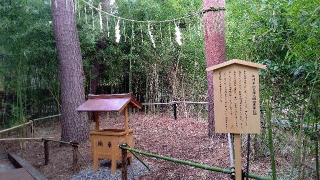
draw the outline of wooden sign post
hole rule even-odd
[[[212,71],[213,75],[214,89],[214,103],[215,125],[215,133],[232,133],[234,136],[235,166],[236,180],[242,180],[241,159],[241,134],[255,134],[260,133],[260,114],[259,91],[259,69],[265,69],[267,66],[259,64],[235,59],[207,68],[207,71]]]

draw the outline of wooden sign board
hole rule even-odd
[[[224,63],[208,68],[207,71],[212,71],[213,75],[214,89],[214,103],[215,125],[215,132],[220,133],[232,133],[237,134],[248,133],[252,134],[256,133],[260,133],[260,114],[259,91],[259,69],[265,69],[265,65],[239,60],[231,60]]]

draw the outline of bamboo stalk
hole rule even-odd
[[[3,138],[1,139],[0,140],[1,141],[13,141],[28,140],[43,140],[43,138]]]
[[[132,151],[139,154],[150,157],[154,157],[155,158],[164,160],[176,163],[187,165],[194,167],[208,170],[212,171],[221,172],[227,174],[231,174],[232,172],[230,169],[226,169],[217,167],[210,166],[205,164],[202,164],[195,162],[183,160],[178,159],[169,157],[167,156],[162,156],[157,154],[146,152],[136,149],[128,147],[121,145],[120,147],[121,149],[125,149],[131,152]]]
[[[269,148],[271,159],[272,177],[273,180],[275,180],[277,179],[276,174],[275,154],[274,151],[273,142],[272,127],[271,118],[272,120],[272,115],[271,100],[266,100],[266,118],[267,123],[268,139]]]
[[[23,127],[27,125],[31,124],[31,121],[24,123],[10,128],[6,129],[0,131],[0,134],[13,130],[18,128]]]
[[[61,116],[61,114],[56,114],[58,115],[54,115],[43,117],[30,120],[31,121],[35,122],[36,121],[47,119],[48,119]]]
[[[78,143],[73,142],[69,142],[58,140],[52,139],[54,138],[50,139],[46,138],[41,138],[44,140],[46,140],[54,142],[58,142],[59,143],[73,145]]]
[[[34,119],[30,120],[27,122],[13,127],[6,129],[0,131],[0,134],[16,129],[22,127],[33,123],[33,122],[45,119],[47,119],[60,116],[62,114],[59,114],[55,115],[44,117]]]
[[[320,176],[319,172],[320,174],[319,169],[319,140],[317,139],[315,140],[315,144],[316,152],[315,150],[316,156],[316,179],[319,180],[320,180]]]
[[[145,106],[160,105],[167,105],[178,104],[182,104],[180,103],[185,104],[208,104],[208,102],[201,102],[185,101],[170,101],[172,102],[160,103],[143,103],[141,104]]]
[[[182,160],[166,156],[159,155],[154,153],[142,151],[134,148],[129,147],[126,145],[122,145],[118,146],[122,149],[125,149],[131,152],[134,152],[144,156],[151,157],[155,158],[172,162],[185,165],[191,166],[191,167],[203,169],[211,171],[224,173],[226,174],[230,174],[234,172],[230,169],[223,168],[219,167],[211,166],[197,162],[190,161],[186,160]],[[270,177],[266,177],[253,174],[249,174],[248,177],[255,179],[264,180],[268,180],[272,179]]]

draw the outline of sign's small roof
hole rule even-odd
[[[108,94],[94,95],[90,95],[88,96],[88,100],[81,105],[77,108],[77,111],[88,111],[93,112],[102,111],[106,112],[111,111],[120,111],[124,110],[124,108],[130,104],[133,107],[141,109],[142,107],[140,103],[133,97],[131,93],[127,94]]]
[[[237,64],[250,67],[254,68],[265,69],[266,69],[266,65],[256,63],[247,61],[245,61],[237,59],[233,59],[233,60],[226,61],[226,62],[215,65],[207,68],[206,71],[211,71],[225,67],[233,64]]]

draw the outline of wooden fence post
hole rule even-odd
[[[31,121],[31,130],[30,128],[31,133],[31,137],[34,138],[34,123],[31,119],[30,123]]]
[[[72,143],[73,153],[73,172],[77,172],[79,170],[78,157],[78,146],[79,144],[74,142]]]
[[[172,104],[173,107],[174,119],[177,120],[177,104],[175,103]]]
[[[127,174],[127,164],[128,166],[127,161],[127,151],[126,149],[122,149],[122,180],[126,180],[128,179]]]
[[[44,149],[45,163],[43,164],[48,165],[49,161],[49,150],[48,143],[49,141],[45,139],[44,140]]]

